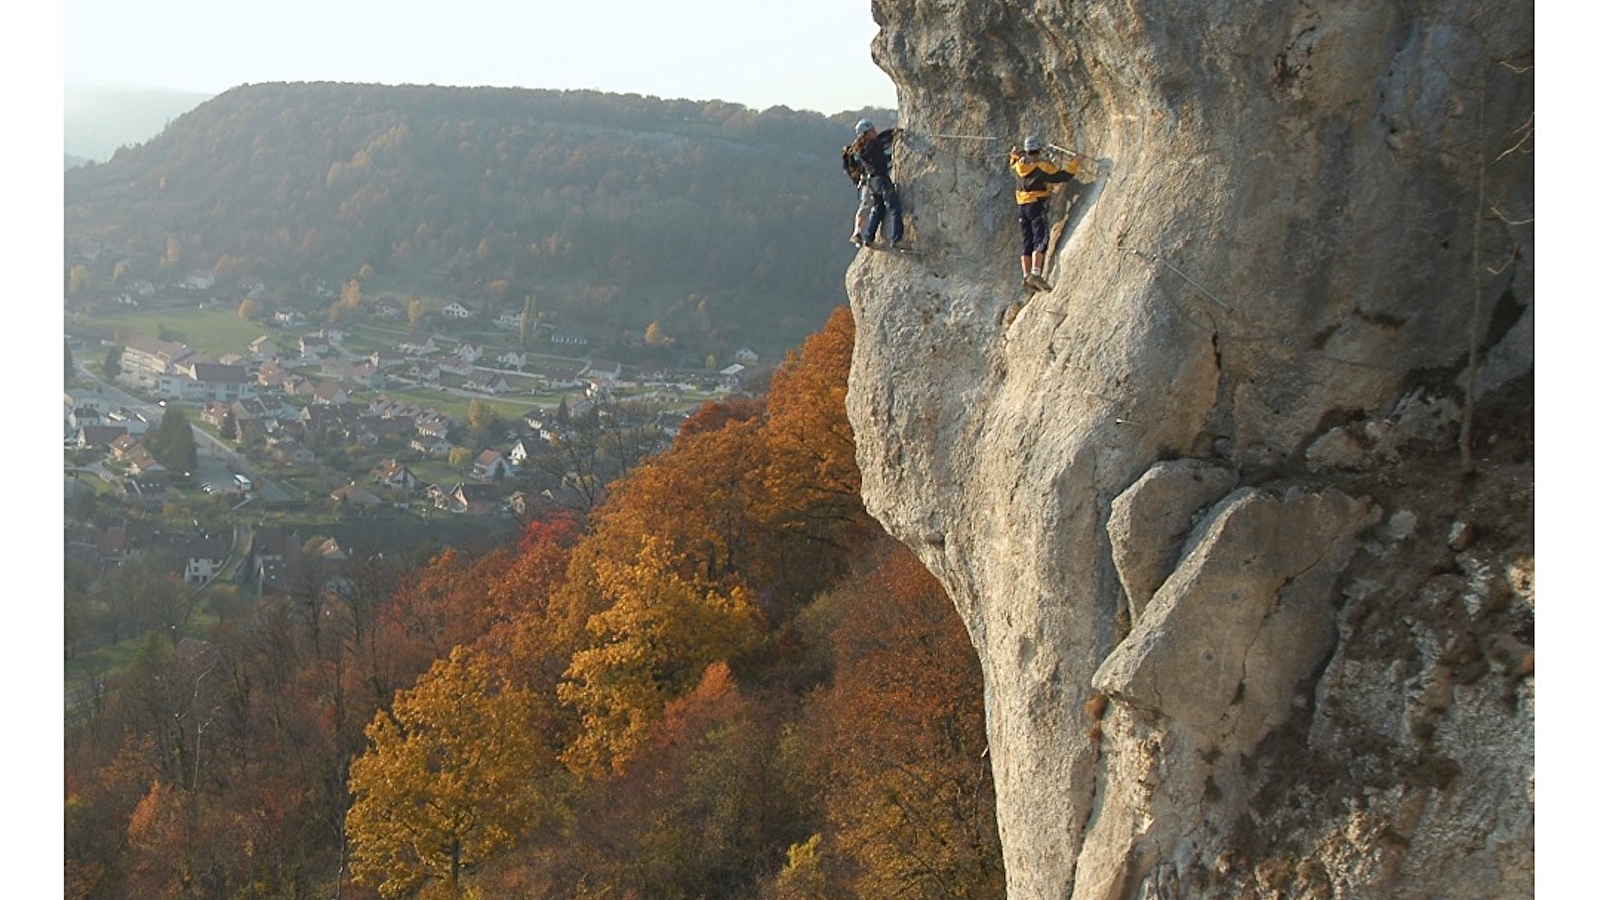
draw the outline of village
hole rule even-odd
[[[741,346],[728,365],[701,371],[675,371],[593,356],[583,329],[543,322],[524,329],[521,314],[505,312],[487,321],[465,304],[453,300],[420,317],[391,295],[380,296],[334,323],[286,305],[249,321],[257,336],[233,348],[217,333],[243,334],[234,303],[193,297],[214,291],[211,273],[199,272],[165,293],[137,280],[111,300],[130,312],[142,304],[162,309],[161,337],[125,328],[115,337],[69,324],[66,349],[73,364],[63,401],[68,554],[100,571],[155,548],[195,591],[223,578],[256,596],[288,588],[284,577],[302,551],[329,561],[390,550],[464,519],[497,531],[560,509],[584,513],[603,499],[605,484],[669,444],[688,415],[706,400],[740,391],[762,365],[758,353]],[[147,446],[164,419],[176,411],[193,427],[194,468],[176,471]],[[235,287],[247,305],[261,286],[243,278]],[[193,346],[178,337],[191,332],[207,337]]]

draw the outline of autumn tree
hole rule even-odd
[[[79,264],[70,267],[68,279],[67,292],[74,295],[87,288],[93,286],[93,276],[87,267]]]
[[[508,848],[551,818],[556,804],[551,784],[553,758],[526,720],[531,699],[526,692],[504,684],[475,653],[458,647],[421,677],[414,688],[398,693],[391,712],[380,712],[366,730],[372,748],[351,765],[350,788],[354,801],[345,822],[352,845],[351,872],[358,882],[376,885],[385,897],[403,896],[428,882],[439,882],[456,891],[469,870]]]
[[[237,315],[240,319],[248,321],[252,320],[256,317],[258,310],[258,304],[256,300],[247,297],[241,300],[237,309]]]
[[[668,704],[623,776],[607,783],[576,816],[573,824],[574,862],[590,875],[595,895],[673,898],[733,898],[753,896],[756,883],[768,873],[776,850],[804,838],[806,825],[795,813],[786,784],[786,773],[774,764],[779,729],[758,700],[741,690],[728,664],[713,663],[690,692]]]
[[[795,731],[795,755],[812,768],[811,783],[830,785],[825,799],[833,870],[850,873],[856,896],[1003,898],[1004,888],[991,773],[988,768],[981,671],[968,634],[943,588],[904,546],[885,541],[871,567],[820,602],[814,615],[828,621],[835,664],[832,684],[814,699],[806,726]]]
[[[849,307],[839,306],[819,332],[811,337],[774,374],[768,394],[764,435],[770,452],[759,474],[762,504],[754,513],[765,527],[778,535],[775,578],[792,586],[792,598],[799,603],[843,572],[844,561],[876,528],[862,504],[853,433],[844,405],[855,332]]]
[[[413,296],[408,303],[408,325],[414,327],[421,321],[425,313],[425,308],[423,302],[419,297]]]
[[[734,658],[750,647],[758,632],[761,618],[742,587],[723,590],[704,578],[682,574],[679,558],[660,542],[647,538],[635,557],[599,560],[598,586],[608,605],[587,620],[592,644],[576,653],[559,690],[561,699],[577,708],[583,720],[579,736],[564,757],[574,769],[596,772],[623,767],[641,745],[669,702],[693,689],[711,663]]]

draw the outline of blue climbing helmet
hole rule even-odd
[[[863,135],[870,131],[874,130],[874,125],[868,118],[862,118],[856,123],[855,130],[857,136]]]

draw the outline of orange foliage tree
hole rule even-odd
[[[620,770],[637,751],[666,706],[698,683],[708,665],[739,655],[752,644],[760,626],[760,617],[740,586],[724,592],[704,578],[684,575],[670,548],[648,537],[636,558],[599,561],[598,586],[611,603],[587,620],[594,644],[577,652],[558,691],[562,699],[579,710],[583,721],[577,738],[564,757],[574,769],[599,773],[607,769]]]
[[[827,598],[824,613],[833,616],[834,677],[832,685],[814,700],[807,728],[797,734],[816,783],[831,785],[825,800],[832,870],[848,874],[856,896],[1003,898],[1004,887],[991,776],[987,763],[981,673],[969,636],[942,587],[903,545],[889,544],[872,567]]]
[[[345,824],[352,843],[351,870],[357,881],[376,884],[385,897],[401,896],[432,880],[456,890],[464,872],[512,846],[521,837],[537,829],[553,815],[557,795],[552,777],[558,767],[528,721],[532,698],[525,691],[505,685],[475,653],[459,647],[429,670],[413,689],[397,694],[392,712],[380,712],[367,729],[372,748],[351,765],[350,789],[354,799]]]

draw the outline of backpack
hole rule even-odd
[[[842,168],[853,184],[859,185],[867,174],[861,163],[859,156],[854,152],[854,145],[846,145],[842,150]]]

